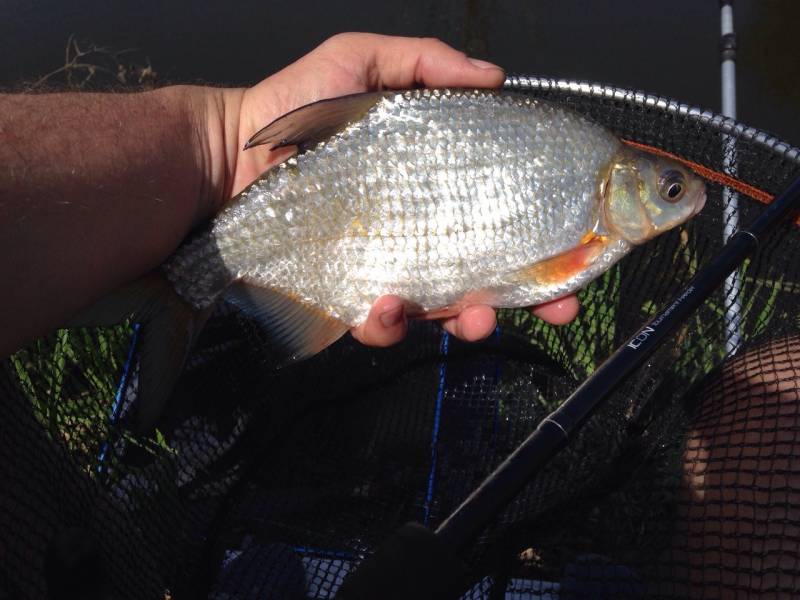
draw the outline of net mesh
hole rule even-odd
[[[521,311],[501,311],[496,335],[479,344],[463,344],[429,323],[413,323],[402,345],[373,351],[347,338],[310,360],[276,371],[271,344],[256,324],[222,303],[200,337],[154,435],[145,439],[126,429],[124,417],[137,397],[137,326],[59,331],[1,362],[0,384],[0,598],[333,598],[344,577],[398,526],[412,519],[434,527],[615,349],[674,295],[723,246],[726,220],[746,227],[764,206],[710,182],[706,209],[686,226],[641,247],[581,293],[582,313],[568,326],[552,327]],[[796,311],[800,283],[798,226],[787,222],[743,264],[733,284],[721,287],[597,412],[582,431],[496,518],[464,554],[474,581],[463,598],[713,598],[762,593],[776,597],[799,592],[800,468],[792,458],[800,451],[800,319]],[[656,146],[775,195],[800,173],[797,151],[769,136],[717,116],[662,99],[607,87],[521,77],[508,80],[507,87],[564,103],[606,125],[626,139]]]

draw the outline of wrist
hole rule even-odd
[[[279,108],[284,103],[272,93],[265,94],[263,88],[254,100],[252,92],[257,88],[219,88],[192,86],[175,86],[161,90],[184,95],[186,99],[186,107],[194,126],[195,140],[193,144],[198,172],[203,180],[198,183],[201,190],[198,214],[195,225],[211,218],[235,195],[270,167],[296,152],[293,147],[273,150],[263,147],[244,152],[243,147],[248,138],[262,127],[285,112]],[[253,115],[258,115],[261,120],[253,121]]]
[[[178,107],[184,122],[188,123],[191,133],[189,139],[184,142],[193,156],[195,181],[192,189],[198,190],[196,200],[197,204],[191,226],[196,226],[214,216],[230,197],[239,149],[238,137],[240,108],[244,89],[236,88],[218,88],[182,85],[159,88],[152,93],[161,96],[166,105]]]
[[[241,88],[207,88],[197,88],[202,90],[202,105],[197,112],[201,118],[198,128],[200,139],[198,149],[205,179],[203,186],[204,203],[207,208],[206,219],[215,215],[234,194],[234,179],[237,168],[237,163],[242,144],[240,138],[240,116],[242,100],[245,90]]]

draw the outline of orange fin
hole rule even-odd
[[[562,282],[566,282],[585,269],[602,253],[609,243],[609,237],[594,234],[590,232],[582,238],[579,245],[567,251],[524,268],[511,275],[514,280],[527,283],[534,282],[541,284],[556,284]]]
[[[444,307],[428,311],[421,310],[416,311],[412,308],[408,308],[406,311],[406,315],[410,318],[424,320],[436,320],[449,318],[458,315],[463,308],[459,306],[446,306]]]
[[[406,310],[406,314],[409,318],[425,320],[437,320],[450,318],[458,315],[466,308],[473,305],[484,304],[492,306],[496,306],[497,296],[497,290],[490,288],[485,288],[468,292],[463,297],[451,304],[427,311],[418,306],[412,305],[407,305]]]
[[[225,293],[225,298],[257,320],[266,328],[270,335],[288,353],[283,365],[313,356],[339,339],[350,328],[347,324],[329,315],[319,308],[303,302],[284,293],[240,280],[229,287]]]

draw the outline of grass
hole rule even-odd
[[[84,455],[89,462],[86,466],[89,471],[102,439],[108,434],[108,412],[115,395],[125,354],[124,350],[130,338],[130,325],[126,323],[117,327],[93,330],[85,329],[61,329],[49,337],[35,341],[32,345],[11,355],[10,362],[23,392],[32,404],[35,415],[52,439],[62,440],[70,450]]]
[[[57,330],[52,336],[35,341],[31,346],[12,355],[10,361],[21,389],[33,407],[35,416],[51,439],[60,441],[80,460],[84,471],[94,476],[100,471],[100,451],[103,444],[114,439],[119,434],[127,444],[133,445],[154,456],[175,454],[162,432],[156,429],[150,438],[135,436],[125,430],[117,432],[111,421],[111,411],[119,386],[124,365],[132,339],[132,323],[126,322],[116,327],[69,329]],[[111,451],[105,458],[105,468],[114,466],[116,459]]]
[[[615,266],[580,292],[579,296],[583,310],[573,322],[564,326],[554,326],[534,317],[527,310],[516,310],[510,313],[511,324],[527,334],[532,345],[553,358],[566,368],[573,377],[580,380],[590,375],[613,349],[616,332],[616,316],[621,286],[621,270]],[[577,339],[583,340],[576,345],[573,341]]]

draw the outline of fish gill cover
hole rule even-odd
[[[688,223],[635,250],[581,292],[582,313],[570,326],[552,327],[519,310],[502,311],[496,335],[479,344],[462,344],[429,323],[414,323],[404,344],[385,350],[368,349],[346,338],[313,358],[279,371],[272,368],[276,354],[262,328],[228,303],[221,303],[199,339],[153,436],[143,437],[125,428],[124,414],[136,403],[139,378],[136,326],[59,331],[4,360],[0,377],[0,597],[195,598],[333,598],[346,575],[399,525],[413,519],[434,528],[562,401],[718,252],[724,243],[723,184],[710,181],[706,209]],[[741,265],[738,294],[720,289],[616,392],[570,444],[502,511],[465,554],[473,580],[464,598],[718,597],[734,591],[796,593],[797,549],[789,543],[800,524],[797,454],[800,272],[795,257],[800,248],[797,226],[788,222]],[[735,179],[773,196],[800,174],[797,151],[760,132],[670,101],[609,87],[512,77],[506,87],[568,105],[628,140],[657,148],[720,173],[735,163]],[[738,206],[739,223],[746,227],[763,209],[762,203],[742,197]]]

